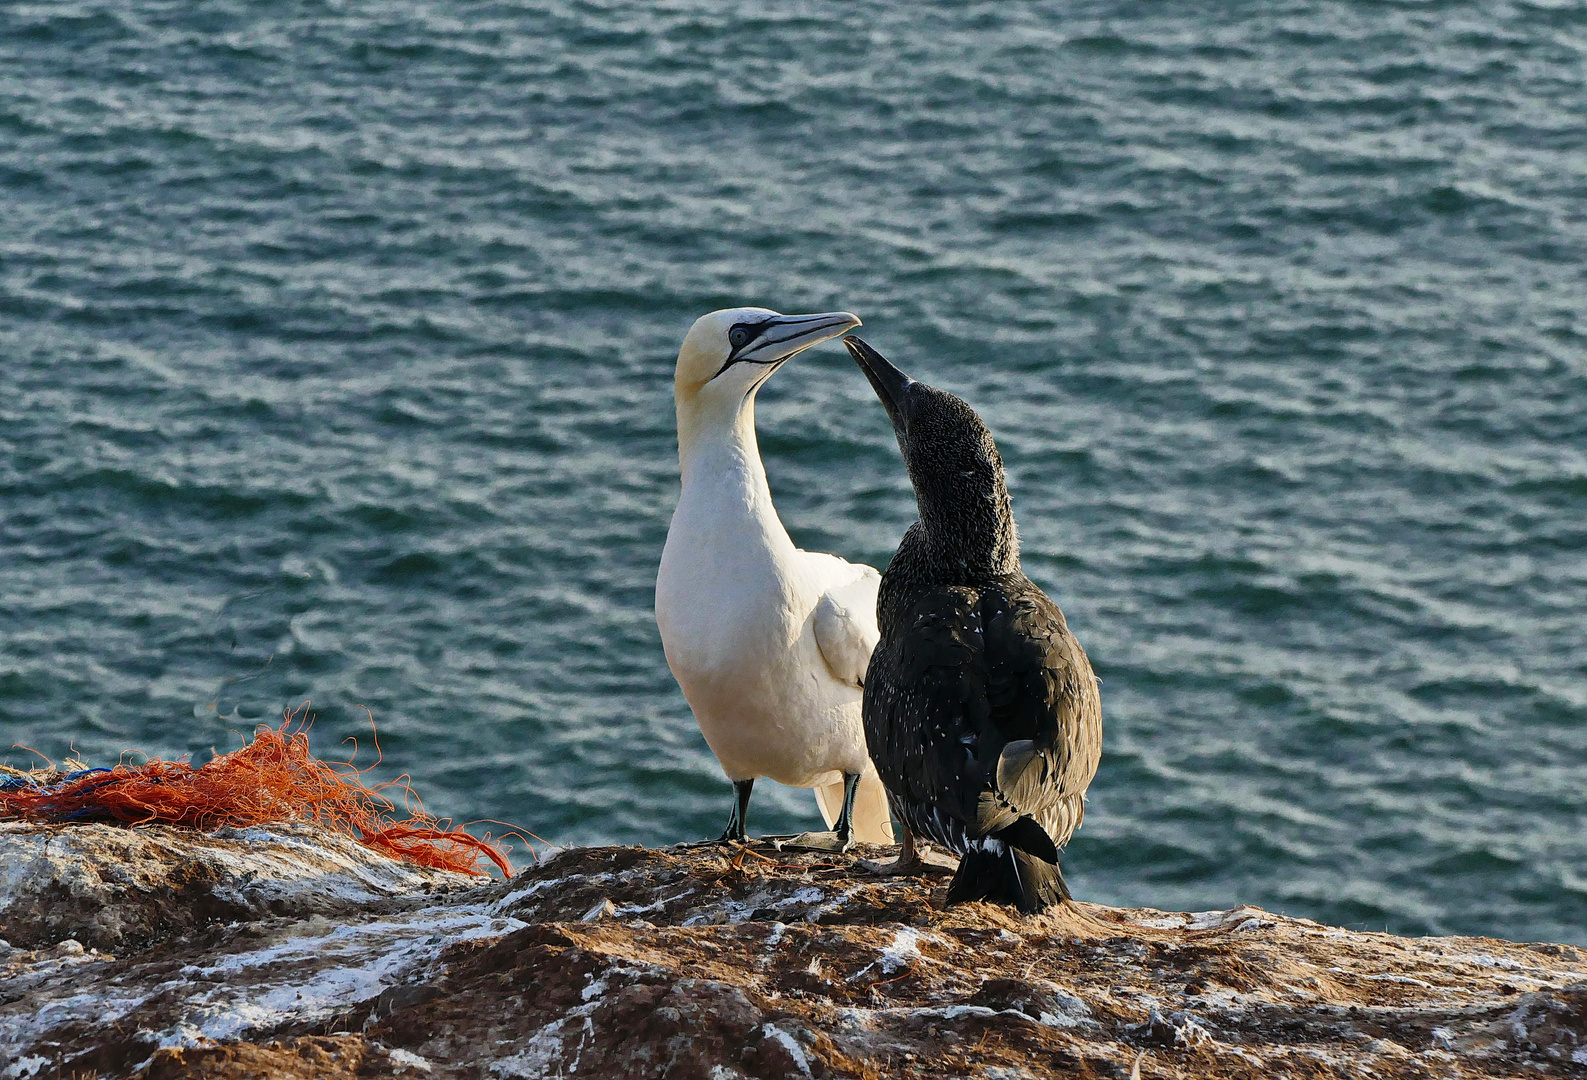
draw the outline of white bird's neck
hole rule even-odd
[[[702,526],[707,522],[719,541],[737,546],[747,542],[759,544],[775,556],[792,556],[795,547],[776,513],[759,451],[755,427],[755,392],[751,392],[736,404],[705,401],[702,395],[677,398],[677,419],[682,490],[680,504],[696,509]]]

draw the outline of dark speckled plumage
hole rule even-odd
[[[857,337],[844,341],[888,409],[916,492],[921,519],[911,526],[882,578],[878,610],[880,634],[865,683],[864,714],[868,746],[898,817],[912,832],[960,854],[962,863],[949,890],[949,901],[985,898],[1036,911],[1067,896],[1056,856],[1084,817],[1084,793],[1099,764],[1102,714],[1097,683],[1083,648],[1069,631],[1060,609],[1020,569],[1017,536],[999,455],[987,427],[967,404],[952,395],[909,379]]]

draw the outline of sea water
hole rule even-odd
[[[456,819],[505,818],[559,843],[666,843],[719,833],[730,791],[667,670],[651,612],[654,577],[677,487],[670,377],[679,339],[696,315],[729,304],[859,312],[865,338],[909,373],[963,395],[988,419],[1005,457],[1029,574],[1058,600],[1104,681],[1105,755],[1065,871],[1080,898],[1200,910],[1246,902],[1349,926],[1587,942],[1587,93],[1587,9],[1575,2],[997,3],[501,3],[61,1],[0,7],[0,743],[112,763],[124,749],[203,760],[308,699],[316,749],[372,762],[367,706],[385,758],[373,779],[407,773],[430,810]],[[798,544],[883,566],[914,510],[886,415],[836,342],[787,364],[760,395],[761,444],[779,510]],[[751,829],[784,832],[817,823],[810,794],[759,786]]]

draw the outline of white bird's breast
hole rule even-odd
[[[734,780],[762,776],[797,786],[808,786],[836,770],[863,771],[867,761],[859,715],[859,692],[832,677],[815,642],[812,617],[822,589],[809,576],[795,548],[753,476],[736,476],[730,467],[686,482],[670,527],[657,579],[656,614],[668,662],[713,752]]]
[[[763,660],[787,649],[797,632],[799,597],[781,570],[760,530],[745,527],[748,507],[719,506],[721,500],[694,497],[686,490],[673,517],[658,574],[656,612],[669,660],[682,662],[688,669],[701,672],[724,671],[752,663],[757,652]]]

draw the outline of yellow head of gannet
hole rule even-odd
[[[731,426],[746,418],[753,432],[753,413],[745,414],[755,392],[785,361],[802,351],[860,325],[859,317],[843,311],[804,315],[783,315],[763,307],[742,307],[715,311],[699,317],[687,333],[680,349],[675,376],[675,391],[681,452],[687,457],[688,449],[705,427]]]

